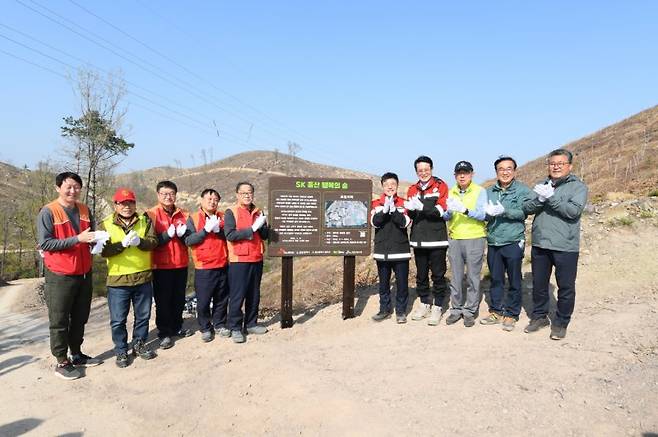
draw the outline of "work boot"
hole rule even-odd
[[[431,326],[437,326],[439,323],[443,315],[441,306],[433,305],[431,308],[430,316],[429,316],[427,324]]]
[[[501,318],[499,314],[492,312],[485,318],[480,319],[480,324],[487,325],[492,325],[501,323]]]
[[[475,323],[475,317],[466,315],[464,315],[464,322],[463,322],[465,327],[473,327]]]
[[[140,339],[135,342],[133,346],[133,352],[134,356],[139,356],[141,359],[148,360],[152,359],[156,357],[156,353],[148,348],[144,341]]]
[[[514,330],[516,322],[516,319],[512,317],[503,317],[502,325],[502,329],[509,332]]]
[[[429,315],[430,311],[430,304],[420,303],[420,305],[415,311],[412,315],[412,320],[417,321],[421,320],[425,318]]]
[[[391,312],[390,311],[386,311],[380,310],[378,313],[372,316],[372,320],[378,322],[380,322],[390,317],[391,316]]]
[[[117,354],[115,363],[117,367],[122,368],[126,368],[129,364],[127,353],[123,352]]]
[[[541,317],[543,318],[533,319],[531,320],[524,330],[525,333],[533,333],[538,331],[541,329],[550,325],[550,320],[546,317]]]
[[[461,319],[463,315],[459,314],[451,313],[446,319],[446,323],[447,325],[451,325],[455,323]]]
[[[567,327],[563,326],[559,326],[553,325],[551,328],[550,339],[555,340],[561,340],[565,338],[567,331]]]

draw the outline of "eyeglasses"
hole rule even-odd
[[[567,161],[564,161],[560,162],[549,162],[547,163],[549,167],[555,168],[559,168],[557,169],[564,167],[564,166],[569,164],[569,162]]]
[[[512,167],[508,167],[504,168],[498,168],[497,171],[499,173],[510,173],[514,172],[515,169]]]
[[[136,202],[132,201],[124,201],[120,202],[115,202],[115,205],[123,207],[132,207],[136,205]]]
[[[238,192],[237,194],[242,197],[246,197],[253,196],[253,193],[251,192]]]
[[[176,197],[176,193],[172,192],[161,192],[157,194],[162,197],[174,198]]]

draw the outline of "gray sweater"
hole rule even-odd
[[[78,242],[77,236],[71,237],[64,239],[57,239],[54,235],[54,221],[52,213],[49,208],[44,207],[40,211],[37,217],[36,222],[38,241],[38,245],[41,250],[52,252],[59,251],[75,246]],[[80,221],[79,212],[76,206],[71,208],[63,207],[70,221],[72,226],[76,232],[80,233]],[[94,231],[94,219],[90,216],[90,230]]]
[[[579,178],[571,174],[554,182],[555,194],[544,202],[540,202],[535,192],[532,198],[524,203],[523,210],[528,215],[535,214],[532,226],[532,246],[558,251],[573,252],[579,252],[580,230],[580,218],[587,201],[588,188]],[[548,178],[538,183],[547,183]]]

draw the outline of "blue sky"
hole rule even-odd
[[[120,172],[182,162],[185,167],[202,164],[201,150],[217,159],[246,150],[263,149],[286,151],[288,140],[301,144],[301,158],[378,174],[393,170],[406,179],[415,179],[412,162],[421,153],[433,157],[437,175],[451,181],[454,163],[465,158],[475,165],[478,181],[493,176],[492,162],[499,154],[512,154],[522,163],[658,103],[658,25],[658,1],[614,2],[509,1],[491,2],[295,1],[185,2],[142,0],[89,1],[77,0],[1,0],[0,31],[0,90],[3,106],[0,160],[32,167],[40,160],[57,160],[65,142],[59,135],[63,116],[80,114],[71,84],[64,77],[71,68],[11,41],[19,42],[75,67],[86,65],[105,70],[122,70],[127,86],[129,140],[137,144],[120,166]],[[81,35],[106,45],[123,58],[89,41]],[[43,16],[47,15],[75,30],[77,34]]]

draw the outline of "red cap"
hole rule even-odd
[[[126,188],[118,188],[112,198],[114,202],[120,202],[129,201],[136,202],[136,197],[133,191]]]

